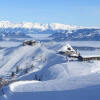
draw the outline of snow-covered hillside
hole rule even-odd
[[[5,38],[7,39],[1,41],[0,44],[0,77],[11,81],[10,85],[5,86],[1,89],[0,90],[0,100],[34,100],[32,99],[39,100],[67,100],[65,99],[72,100],[94,100],[94,98],[100,98],[99,94],[100,90],[99,91],[100,85],[100,61],[92,61],[88,62],[88,61],[83,62],[75,61],[71,60],[65,56],[58,54],[59,50],[65,50],[65,46],[66,46],[67,42],[57,42],[51,41],[47,42],[43,41],[42,40],[46,40],[44,39],[50,37],[45,34],[43,36],[43,33],[41,37],[40,35],[41,41],[42,41],[37,44],[33,46],[23,46],[23,41],[29,39],[31,38],[18,38],[16,36],[16,41],[11,38]],[[79,42],[75,44],[75,42],[69,42],[74,46],[83,46],[90,47],[88,46],[96,47],[100,47],[99,42],[95,42],[88,44]],[[88,51],[80,50],[81,54],[85,56],[90,55],[88,54],[92,55],[93,51]],[[39,34],[37,37],[31,34],[32,39],[35,40],[35,38],[38,42],[39,38]],[[99,49],[98,49],[94,51],[95,55],[99,55]],[[16,73],[15,74],[12,78],[11,76],[12,76],[12,72]],[[69,43],[67,46],[70,46]]]

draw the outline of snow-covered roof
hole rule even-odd
[[[71,51],[76,52],[72,47],[70,44],[66,43],[63,47],[62,45],[62,48],[58,50],[61,51],[66,52],[67,51]]]
[[[36,40],[26,40],[23,42],[36,42]]]

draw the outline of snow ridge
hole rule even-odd
[[[42,24],[40,23],[24,22],[20,23],[15,23],[8,21],[0,21],[0,28],[24,28],[33,29],[31,28],[35,29],[46,30],[73,30],[87,28],[99,28],[100,30],[100,27],[86,27],[73,25],[69,25],[58,23]]]

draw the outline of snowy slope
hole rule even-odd
[[[69,97],[69,100],[94,100],[94,98],[98,97],[100,98],[99,94],[100,90],[100,62],[98,61],[87,62],[69,61],[66,57],[59,54],[58,53],[59,50],[63,48],[65,49],[67,43],[61,42],[53,42],[55,41],[47,42],[42,42],[34,46],[23,46],[23,37],[21,41],[11,41],[10,38],[7,40],[1,41],[0,43],[0,47],[2,47],[2,49],[0,49],[0,77],[11,79],[11,73],[16,71],[17,66],[19,66],[20,70],[16,75],[14,79],[18,81],[14,82],[3,88],[3,93],[1,89],[0,92],[0,100],[34,100],[32,99],[39,100],[52,100],[50,99],[57,100],[65,100]],[[29,69],[27,73],[25,73],[25,69]],[[41,39],[47,38],[47,34],[45,38],[45,36]],[[33,35],[32,37],[33,41],[35,38]],[[100,47],[99,43],[96,47]],[[30,65],[34,65],[33,69]],[[88,45],[92,44],[90,43],[88,42]],[[20,38],[16,38],[16,40],[19,39]],[[86,95],[87,96],[89,97],[87,99]],[[81,46],[81,41],[80,44]],[[95,46],[95,41],[94,44]],[[84,43],[83,46],[85,45]]]

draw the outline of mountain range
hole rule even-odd
[[[92,28],[92,29],[85,28],[83,29],[72,30],[70,33],[67,29],[66,31],[61,33],[62,32],[58,32],[56,33],[51,35],[50,37],[54,38],[53,39],[53,40],[58,41],[67,41],[65,40],[70,41],[100,41],[100,29],[96,29]]]
[[[96,41],[98,40],[99,42],[100,38],[100,27],[85,27],[72,25],[71,27],[71,25],[67,25],[58,23],[42,24],[38,23],[27,22],[17,23],[13,23],[9,21],[0,21],[0,39],[1,41],[3,37],[30,37],[26,34],[51,34],[51,36],[49,36],[53,39],[52,40],[58,41],[73,40],[83,40],[81,41],[90,40],[96,40]]]

